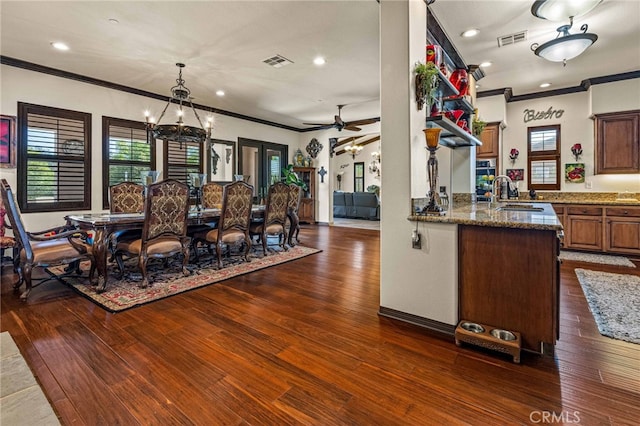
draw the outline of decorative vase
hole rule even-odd
[[[427,147],[430,149],[436,149],[438,146],[440,135],[442,129],[438,128],[428,128],[423,130],[423,131],[425,135]]]

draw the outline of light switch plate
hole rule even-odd
[[[592,182],[590,181],[585,181],[585,188],[588,189],[592,189]]]

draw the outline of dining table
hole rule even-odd
[[[93,235],[92,252],[98,277],[96,291],[100,293],[106,290],[108,279],[107,267],[109,251],[109,243],[114,233],[119,231],[143,229],[145,213],[121,213],[99,212],[69,214],[65,216],[67,224],[74,226],[81,230],[90,231]],[[191,209],[188,214],[187,220],[188,226],[203,225],[216,221],[220,216],[221,208],[209,208],[207,209]],[[253,205],[252,210],[252,218],[260,218],[264,213],[265,205]]]

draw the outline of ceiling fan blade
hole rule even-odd
[[[378,118],[373,118],[369,119],[357,120],[349,122],[348,121],[347,125],[353,125],[357,126],[364,125],[372,124],[380,121],[380,119]]]
[[[361,128],[354,126],[350,124],[344,127],[344,129],[352,131],[360,131],[361,129]]]

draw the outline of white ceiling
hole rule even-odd
[[[70,2],[48,1],[4,1],[0,3],[1,33],[1,52],[4,56],[168,96],[177,76],[176,62],[185,62],[183,77],[196,103],[297,128],[304,128],[303,122],[332,122],[338,104],[348,104],[341,113],[345,122],[379,116],[379,4],[376,0],[326,1],[86,1]],[[555,28],[562,24],[537,19],[529,12],[533,1],[437,0],[430,8],[468,65],[490,60],[494,65],[486,70],[479,91],[511,87],[515,95],[576,86],[584,79],[640,70],[640,0],[605,0],[591,12],[575,20],[572,34],[586,21],[590,31],[598,34],[599,40],[581,56],[569,62],[566,67],[537,58],[530,49],[530,44],[555,38]],[[525,42],[501,48],[497,47],[496,37],[528,29],[528,38]],[[295,63],[278,69],[267,66],[261,61],[278,53]],[[462,39],[459,34],[472,26],[482,31],[475,39]],[[54,41],[64,41],[72,48],[66,52],[55,51],[49,44]],[[326,57],[327,63],[320,68],[311,62],[317,54]],[[543,80],[553,84],[547,90],[537,87]],[[222,99],[214,94],[219,88],[227,93]]]

